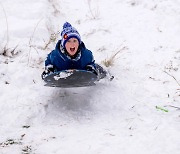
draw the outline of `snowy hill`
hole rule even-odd
[[[147,1],[139,0],[78,0],[74,1],[66,0],[41,0],[37,1],[33,0],[29,1],[19,0],[0,0],[0,120],[0,154],[7,154],[93,154],[179,154],[180,148],[180,51],[179,39],[180,33],[180,1],[176,0],[151,0]],[[65,21],[69,22],[78,29],[85,44],[93,52],[96,62],[104,67],[115,76],[114,81],[103,80],[94,87],[65,89],[44,87],[44,83],[40,76],[44,68],[44,61],[48,53],[53,49],[57,41],[60,37],[59,30],[60,32]],[[103,61],[107,61],[119,51],[119,52],[113,60],[113,64],[108,67],[105,67]]]

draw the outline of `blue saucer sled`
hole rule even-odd
[[[66,71],[54,72],[56,73],[51,73],[47,76],[44,78],[45,84],[46,82],[45,86],[52,87],[72,88],[73,87],[81,87],[94,86],[96,81],[100,80],[99,79],[98,75],[95,74],[89,71],[83,70],[64,70]]]

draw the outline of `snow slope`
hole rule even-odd
[[[178,154],[180,150],[180,55],[180,47],[179,43],[180,29],[180,4],[179,0],[151,0],[147,1],[139,0],[78,0],[74,1],[66,0],[41,0],[37,1],[33,0],[29,1],[19,0],[0,0],[0,97],[0,154],[18,154],[22,153],[31,154],[117,154],[132,154],[136,153],[141,154]],[[116,77],[110,83],[107,79],[103,80],[94,87],[65,89],[44,87],[44,83],[40,76],[44,68],[44,61],[47,55],[53,48],[58,39],[60,39],[59,33],[65,21],[69,21],[72,25],[78,29],[87,47],[92,50],[97,63],[103,65],[102,61],[107,60],[120,50],[120,53],[115,57],[113,65],[105,68]],[[51,42],[49,38],[57,40]]]

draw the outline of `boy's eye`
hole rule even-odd
[[[76,43],[78,41],[75,39],[73,40],[69,40],[66,42],[72,43]]]

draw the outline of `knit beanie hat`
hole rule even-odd
[[[73,27],[72,27],[70,23],[66,22],[65,22],[63,26],[63,29],[61,33],[62,41],[61,39],[61,44],[65,49],[65,45],[67,41],[71,38],[76,38],[78,40],[79,44],[81,43],[81,39],[80,35],[77,30]]]

